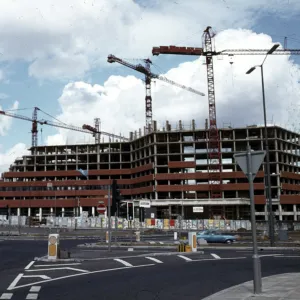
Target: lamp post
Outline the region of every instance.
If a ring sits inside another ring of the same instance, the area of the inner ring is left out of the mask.
[[[266,191],[268,202],[269,218],[268,216],[269,225],[269,229],[270,245],[274,247],[274,223],[272,205],[271,181],[270,170],[270,164],[269,147],[268,138],[267,121],[266,110],[265,95],[264,80],[263,65],[268,55],[273,53],[279,46],[279,44],[275,44],[267,53],[262,63],[259,65],[254,66],[249,69],[246,73],[246,74],[250,74],[251,73],[258,67],[260,67],[261,71],[262,93],[263,103],[264,125],[264,139],[266,155],[266,181],[267,187]]]

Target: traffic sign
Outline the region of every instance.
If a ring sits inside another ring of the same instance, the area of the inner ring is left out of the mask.
[[[248,178],[250,177],[249,174],[248,174],[250,170],[248,170],[247,165],[247,152],[240,153],[236,154],[234,154],[234,157],[237,163],[240,167],[245,175],[247,176],[248,180],[254,180],[255,177],[264,159],[266,152],[267,151],[251,151],[251,165],[250,167],[252,175],[252,178]]]
[[[105,214],[106,210],[106,206],[103,204],[99,204],[97,207],[97,212],[100,214]]]

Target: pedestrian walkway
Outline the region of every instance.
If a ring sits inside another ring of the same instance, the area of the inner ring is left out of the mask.
[[[263,285],[262,294],[256,295],[253,294],[253,281],[249,281],[244,283],[227,289],[212,295],[203,299],[204,300],[269,300],[300,300],[300,273],[287,273],[285,274],[281,274],[262,278]]]

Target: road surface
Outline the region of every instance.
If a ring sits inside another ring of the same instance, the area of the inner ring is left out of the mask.
[[[0,253],[2,260],[0,266],[0,298],[17,300],[22,299],[70,299],[74,300],[81,299],[132,299],[136,300],[141,299],[145,300],[152,299],[201,299],[221,290],[252,279],[252,253],[248,250],[207,250],[204,254],[162,255],[152,256],[145,254],[141,256],[134,253],[130,256],[79,262],[50,263],[44,262],[33,262],[32,257],[45,254],[44,242],[36,241],[6,241],[0,243]],[[287,272],[300,272],[300,266],[298,262],[300,257],[300,251],[260,251],[262,263],[263,276],[267,276]],[[68,241],[68,247],[75,245],[76,241]],[[11,250],[13,246],[15,250]]]

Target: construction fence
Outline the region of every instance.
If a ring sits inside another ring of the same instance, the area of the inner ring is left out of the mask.
[[[248,220],[214,220],[210,219],[202,220],[186,220],[152,219],[145,219],[145,222],[141,222],[137,219],[130,221],[124,219],[112,217],[111,220],[111,228],[120,230],[131,229],[149,229],[172,230],[194,230],[217,229],[224,231],[228,231],[251,230],[251,222]],[[5,227],[9,226],[14,227],[36,226],[41,227],[52,227],[76,229],[104,229],[108,228],[108,218],[100,217],[46,217],[41,220],[37,218],[22,216],[11,216],[7,219],[6,215],[0,215],[0,227]],[[276,229],[291,230],[300,230],[300,222],[277,222],[275,225]],[[256,222],[257,230],[261,230],[263,231],[268,230],[268,222]]]

